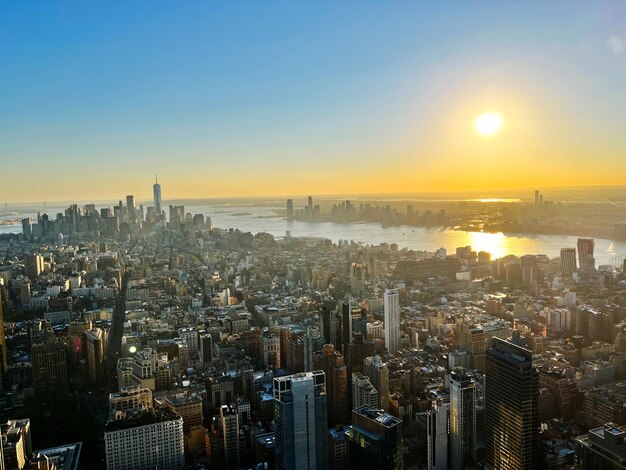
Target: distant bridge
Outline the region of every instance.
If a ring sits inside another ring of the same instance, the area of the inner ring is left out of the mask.
[[[612,266],[620,268],[623,266],[624,261],[626,258],[626,254],[623,254],[609,259],[609,264]]]

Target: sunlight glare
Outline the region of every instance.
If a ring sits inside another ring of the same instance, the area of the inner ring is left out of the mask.
[[[489,137],[497,133],[501,130],[503,123],[503,119],[501,114],[497,113],[483,113],[476,117],[474,124],[476,132],[485,137]]]

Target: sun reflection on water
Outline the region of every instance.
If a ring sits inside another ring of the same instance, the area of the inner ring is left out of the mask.
[[[501,258],[511,253],[509,245],[510,241],[511,240],[502,233],[467,232],[467,244],[472,246],[472,250],[478,252],[485,251],[490,253],[492,259]]]

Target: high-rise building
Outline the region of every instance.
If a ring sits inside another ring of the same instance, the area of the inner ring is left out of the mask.
[[[130,223],[134,223],[137,221],[137,217],[135,204],[134,197],[133,195],[128,195],[126,196],[127,208],[128,216],[128,220]]]
[[[348,470],[348,453],[347,438],[343,425],[339,425],[334,428],[328,430],[328,470]]]
[[[100,386],[105,383],[105,342],[104,331],[99,328],[94,328],[84,332],[86,352],[86,361],[88,376],[90,381],[93,385]]]
[[[131,412],[112,412],[112,417],[106,425],[104,435],[107,470],[147,469],[151,468],[168,469],[173,470],[183,468],[184,458],[183,419],[168,408],[162,408],[151,410],[138,410]]]
[[[346,357],[349,369],[351,373],[363,371],[363,364],[366,357],[375,355],[376,351],[376,344],[374,341],[364,340],[362,333],[355,333],[352,338],[352,342],[348,344],[347,356]]]
[[[377,408],[379,403],[378,396],[378,392],[367,377],[362,374],[357,372],[352,374],[352,408],[359,408],[365,405],[369,406],[373,408]]]
[[[350,266],[350,273],[349,277],[352,295],[359,297],[364,294],[365,290],[366,266],[360,263],[353,262]]]
[[[127,388],[124,388],[117,392],[109,394],[109,411],[131,411],[138,408],[149,409],[153,409],[153,396],[151,390],[146,388],[131,387]]]
[[[211,335],[207,333],[200,335],[199,339],[200,355],[200,359],[202,368],[206,368],[211,366],[213,361],[213,340]]]
[[[400,309],[399,294],[396,289],[386,289],[384,296],[384,320],[385,342],[385,347],[392,356],[400,349]]]
[[[349,468],[386,469],[403,470],[403,451],[402,420],[378,409],[367,406],[363,406],[352,411],[352,425],[347,428],[346,433],[349,443]]]
[[[30,421],[27,417],[26,419],[10,420],[0,426],[1,430],[0,435],[1,442],[0,463],[0,469],[8,469],[22,470],[27,468],[27,464],[32,454],[32,446]]]
[[[382,362],[381,357],[377,355],[368,357],[364,360],[363,371],[363,375],[369,377],[370,381],[376,390],[378,391],[379,403],[378,407],[386,411],[389,411],[389,371],[386,364]]]
[[[293,201],[292,199],[288,199],[287,202],[287,218],[288,220],[292,220],[294,216],[294,210]]]
[[[67,394],[68,390],[67,365],[66,362],[66,350],[64,345],[61,341],[57,339],[53,332],[42,335],[41,340],[33,344],[31,348],[31,355],[33,382],[36,395],[40,397],[45,397],[50,395],[63,396]]]
[[[338,344],[338,340],[341,341],[341,339],[337,333],[339,329],[340,322],[338,318],[337,312],[328,308],[325,305],[320,312],[320,322],[321,334],[327,344]]]
[[[449,434],[450,404],[438,401],[433,404],[432,409],[426,412],[427,432],[427,457],[429,470],[447,470],[449,467]]]
[[[352,323],[350,303],[346,301],[341,303],[341,343],[338,349],[345,355],[347,352],[347,347],[351,340],[352,336]]]
[[[487,468],[507,470],[517,469],[521,470],[538,468],[539,460],[538,435],[540,423],[539,416],[539,396],[538,373],[533,365],[532,352],[520,346],[495,337],[492,346],[486,353],[485,386],[485,453]]]
[[[188,327],[179,329],[179,336],[186,341],[188,347],[189,353],[194,353],[199,351],[199,333],[197,329],[192,327]]]
[[[626,428],[613,423],[607,423],[600,427],[592,429],[586,434],[577,437],[575,441],[576,445],[576,456],[577,464],[575,468],[582,470],[609,469],[622,469],[626,468]]]
[[[561,273],[565,276],[571,276],[575,272],[577,268],[576,261],[576,248],[561,248],[560,254],[561,268]]]
[[[118,360],[116,371],[117,371],[118,389],[121,391],[126,388],[137,387],[137,386],[133,378],[133,364],[134,362],[132,358],[125,357]]]
[[[455,341],[457,349],[465,350],[469,352],[471,356],[472,368],[477,369],[484,370],[485,364],[485,355],[486,343],[485,332],[482,326],[478,324],[473,324],[466,322],[456,323],[455,330]]]
[[[477,404],[476,385],[473,378],[461,369],[452,372],[450,380],[450,427],[449,431],[450,459],[450,470],[462,470],[470,467],[476,463],[476,408]]]
[[[87,331],[92,329],[92,321],[83,321],[77,322],[71,322],[68,329],[69,351],[69,358],[73,364],[77,364],[80,360],[84,358],[85,350],[85,338],[84,333]]]
[[[278,369],[281,367],[281,355],[280,340],[279,336],[272,332],[267,331],[263,333],[260,344],[261,348],[261,354],[263,361],[266,366]]]
[[[7,353],[5,333],[4,325],[3,306],[2,290],[0,288],[0,356],[0,392],[4,392],[6,388],[5,379],[8,370],[7,359]]]
[[[167,397],[161,401],[159,400],[163,405],[169,408],[183,419],[183,431],[186,432],[193,427],[203,425],[203,418],[202,397],[180,393],[172,396]]]
[[[310,372],[275,378],[273,391],[274,397],[274,414],[276,443],[275,460],[277,469],[281,470],[286,469],[295,470],[312,469],[325,470],[327,466],[327,399],[325,385],[325,376],[323,371]]]
[[[220,419],[222,431],[225,462],[226,469],[238,470],[239,468],[240,457],[239,440],[239,427],[240,429],[239,417],[236,406],[232,404],[230,405],[222,405],[220,408]]]
[[[26,276],[30,279],[33,280],[40,276],[40,275],[44,270],[44,259],[42,255],[38,253],[32,254],[26,254],[24,258],[25,272]]]
[[[153,189],[154,205],[156,210],[157,216],[157,218],[160,218],[162,214],[162,202],[161,187],[155,174],[155,184],[153,185]]]
[[[22,221],[22,226],[23,236],[24,240],[29,241],[31,241],[32,237],[32,229],[31,222],[30,218],[23,218]]]
[[[594,249],[595,243],[594,239],[589,239],[579,238],[577,241],[578,254],[579,258],[579,266],[582,271],[593,271],[595,267]]]
[[[313,358],[315,353],[323,349],[325,342],[324,338],[320,334],[319,328],[314,326],[315,327],[309,327],[304,337],[304,372],[310,372],[313,368]]]
[[[313,361],[313,369],[325,372],[325,389],[328,397],[327,406],[328,410],[327,414],[329,426],[348,423],[349,417],[349,405],[348,370],[345,364],[343,355],[339,352],[335,350],[333,344],[326,344],[321,352],[315,353]]]

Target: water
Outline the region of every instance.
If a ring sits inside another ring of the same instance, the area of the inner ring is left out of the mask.
[[[274,214],[275,207],[265,206],[205,205],[186,205],[186,211],[193,213],[202,213],[211,217],[214,226],[221,228],[237,228],[243,231],[258,232],[266,232],[278,237],[284,236],[288,230],[292,236],[323,237],[333,241],[348,240],[374,245],[381,243],[396,243],[401,247],[407,247],[415,250],[434,251],[442,247],[452,253],[456,247],[470,245],[476,251],[488,251],[495,259],[510,254],[520,256],[526,254],[544,254],[550,257],[558,257],[562,247],[576,247],[577,237],[562,235],[545,235],[466,232],[447,229],[404,226],[385,227],[370,223],[345,224],[330,222],[315,223],[300,221],[289,221]],[[603,239],[595,239],[595,256],[597,265],[608,264],[612,258],[626,254],[626,243]],[[14,219],[18,217],[36,217],[36,212],[43,209],[24,206],[20,208],[8,207],[8,211],[19,211],[19,216],[0,216],[0,219]],[[0,233],[21,233],[21,225],[0,225]],[[49,206],[46,212],[53,218],[67,206],[55,207]]]

